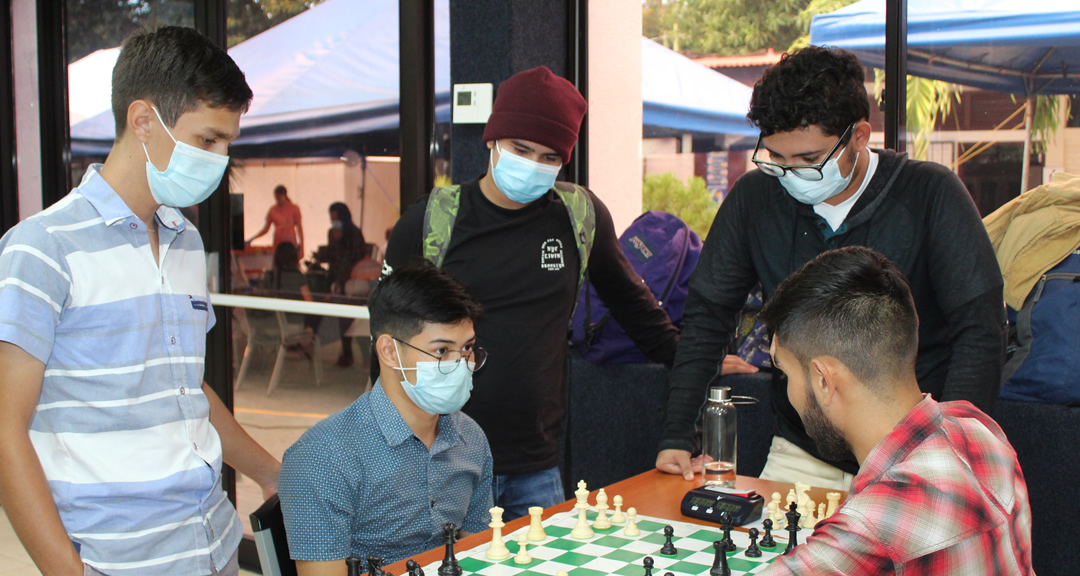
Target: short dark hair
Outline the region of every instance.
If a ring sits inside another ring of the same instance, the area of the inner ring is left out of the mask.
[[[824,252],[783,281],[762,310],[760,318],[784,347],[792,352],[805,370],[813,357],[828,355],[838,359],[873,391],[888,393],[881,385],[891,377],[913,369],[918,347],[918,318],[907,280],[890,260],[867,247],[854,246]]]
[[[456,324],[466,320],[475,321],[482,315],[482,305],[471,296],[463,283],[425,260],[403,266],[382,277],[369,297],[370,331],[373,340],[385,333],[406,340],[420,333],[427,324]]]
[[[827,135],[841,136],[852,123],[869,119],[869,101],[865,86],[865,74],[862,64],[852,53],[836,48],[810,46],[783,56],[779,62],[767,70],[755,85],[747,117],[766,137],[779,132],[789,132],[814,125],[819,126]]]
[[[287,190],[285,186],[283,185],[279,185],[274,188],[274,194],[277,195],[287,195]]]
[[[155,105],[167,126],[174,126],[182,114],[195,110],[201,102],[212,108],[224,107],[236,111],[246,111],[253,96],[242,71],[226,52],[194,29],[167,25],[152,31],[138,31],[125,41],[116,62],[112,77],[112,107],[116,125],[116,138],[120,137],[126,128],[128,106],[137,99],[148,99]]]

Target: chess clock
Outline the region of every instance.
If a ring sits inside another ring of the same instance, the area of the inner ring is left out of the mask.
[[[692,489],[684,496],[680,507],[682,515],[720,524],[720,513],[726,511],[731,515],[734,525],[739,526],[756,521],[761,517],[764,503],[764,498],[752,491],[742,491],[716,486],[708,486]]]

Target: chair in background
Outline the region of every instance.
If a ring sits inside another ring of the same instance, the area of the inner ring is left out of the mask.
[[[249,516],[262,570],[263,576],[297,576],[296,564],[290,557],[287,537],[279,497],[275,494]]]
[[[248,372],[259,347],[268,348],[276,345],[276,355],[273,369],[267,390],[268,397],[278,387],[285,365],[285,361],[289,352],[295,350],[305,354],[310,363],[316,386],[321,386],[322,374],[322,363],[319,357],[320,343],[317,332],[305,332],[302,320],[302,315],[277,312],[268,313],[254,310],[241,309],[241,330],[246,326],[247,334],[247,342],[235,384],[234,391],[239,389]]]

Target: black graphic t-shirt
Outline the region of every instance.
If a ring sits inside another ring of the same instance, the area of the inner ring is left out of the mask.
[[[579,255],[567,209],[553,192],[518,210],[503,209],[486,200],[476,180],[462,185],[460,210],[442,268],[466,284],[485,309],[484,315],[476,325],[477,343],[490,353],[485,367],[475,375],[472,396],[464,411],[483,427],[492,449],[496,475],[534,472],[557,465],[559,429],[566,410],[566,361],[569,319],[578,291]],[[593,195],[597,216],[597,232],[590,260],[590,277],[617,318],[647,355],[657,361],[671,362],[677,341],[677,332],[622,254],[607,208]],[[407,211],[395,227],[387,247],[386,262],[393,269],[420,257],[426,196]]]

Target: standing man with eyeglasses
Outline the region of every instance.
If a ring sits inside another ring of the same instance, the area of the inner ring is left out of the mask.
[[[492,459],[486,437],[476,423],[459,410],[470,397],[473,373],[484,366],[487,355],[475,342],[474,324],[483,309],[459,281],[428,263],[406,265],[382,279],[368,300],[371,334],[382,375],[372,388],[348,407],[311,427],[284,455],[279,483],[279,492],[291,555],[300,576],[344,575],[346,557],[376,555],[391,563],[441,545],[442,526],[449,521],[471,534],[486,529],[492,502]]]
[[[692,478],[691,452],[694,446],[695,421],[706,394],[706,385],[719,368],[724,375],[738,369],[737,358],[724,356],[734,331],[736,317],[750,289],[760,280],[767,301],[783,279],[826,250],[855,245],[868,246],[892,259],[910,282],[920,322],[916,372],[921,389],[939,401],[968,400],[989,414],[999,389],[1006,337],[1001,274],[987,235],[974,204],[959,177],[941,165],[911,160],[895,151],[870,149],[869,105],[863,67],[854,55],[839,49],[810,47],[791,53],[766,72],[755,87],[748,117],[762,131],[752,159],[759,169],[740,177],[718,212],[690,286],[677,358],[666,389],[664,424],[656,466],[659,470]],[[773,376],[774,438],[762,478],[848,490],[859,467],[853,455],[823,459],[789,401],[781,372]]]

